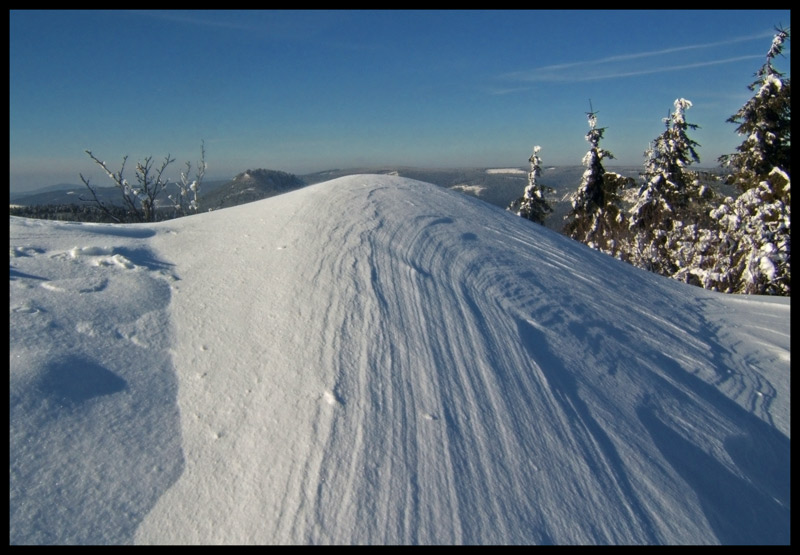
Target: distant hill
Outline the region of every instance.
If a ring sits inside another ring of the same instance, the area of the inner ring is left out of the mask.
[[[82,185],[79,185],[67,183],[60,183],[54,185],[46,186],[26,191],[19,191],[9,190],[10,202],[14,203],[17,198],[27,197],[38,194],[45,193],[67,190],[76,189],[83,187]]]
[[[248,169],[236,176],[230,181],[212,191],[200,196],[201,211],[214,210],[239,205],[270,197],[303,187],[308,183],[292,174],[277,170],[261,169],[252,170]]]
[[[10,204],[29,206],[78,204],[93,204],[92,196],[85,185],[65,184],[60,184],[27,192],[10,193]],[[99,200],[104,203],[115,206],[123,206],[121,191],[116,187],[94,187],[96,193]],[[229,182],[226,180],[214,180],[202,183],[200,190],[201,196]],[[165,191],[160,194],[157,203],[161,205],[165,203],[168,194],[176,193],[178,189],[175,183],[167,184]]]
[[[85,186],[79,185],[74,185],[63,184],[27,192],[10,193],[10,203],[13,204],[26,206],[49,205],[74,204],[81,204],[82,202],[79,197],[91,198],[91,196]],[[111,200],[111,192],[117,190],[113,188],[98,188],[98,194],[104,202]]]

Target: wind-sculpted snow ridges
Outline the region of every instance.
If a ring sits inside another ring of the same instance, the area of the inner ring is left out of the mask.
[[[11,237],[11,296],[25,290],[26,303],[10,307],[10,478],[10,543],[65,544],[131,544],[138,524],[184,469],[176,396],[177,382],[169,352],[173,338],[168,314],[173,276],[152,265],[153,254],[133,243],[149,233],[125,232],[108,225],[109,235],[97,233],[98,227],[52,224],[50,228],[32,225],[24,241],[53,242],[36,233],[62,229],[67,240],[82,239],[84,246],[51,250],[36,246],[14,245],[23,238]],[[65,302],[71,306],[69,317],[59,317],[56,307]],[[116,314],[114,327],[101,325],[109,310]],[[105,502],[110,509],[98,515],[91,507]],[[110,237],[118,239],[114,247],[96,243]],[[95,422],[90,430],[80,424],[87,420]],[[37,488],[38,495],[29,495],[30,487]],[[86,353],[102,353],[100,359]]]
[[[727,543],[756,538],[781,543],[788,528],[788,399],[777,376],[788,367],[788,336],[764,334],[768,357],[755,373],[737,362],[737,340],[722,325],[731,308],[722,297],[638,270],[557,234],[462,195],[427,184],[391,176],[353,176],[313,186],[268,200],[162,224],[142,252],[125,243],[110,248],[87,240],[72,259],[65,244],[58,262],[120,261],[87,267],[111,279],[62,284],[50,294],[104,295],[120,285],[119,275],[159,276],[170,288],[168,316],[176,336],[169,350],[180,384],[176,393],[185,466],[179,478],[161,496],[134,533],[136,543],[455,544],[596,544]],[[160,325],[139,315],[133,323],[114,326],[118,339],[136,347],[161,345],[143,331]],[[109,399],[132,385],[127,377],[103,365],[87,367]],[[48,315],[45,299],[29,297],[11,307],[16,322]],[[12,278],[43,290],[48,277],[34,265],[14,263]],[[764,518],[726,517],[726,506],[755,506]],[[42,256],[34,244],[14,244],[14,258]],[[755,383],[763,392],[775,391],[774,400],[754,405],[749,401]],[[82,317],[78,332],[90,337],[99,331]],[[64,391],[73,404],[87,398],[80,389]],[[752,453],[769,452],[769,463]],[[735,377],[720,381],[730,367]]]

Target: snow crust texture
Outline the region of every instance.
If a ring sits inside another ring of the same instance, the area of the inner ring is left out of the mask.
[[[118,226],[58,223],[11,218],[10,353],[11,543],[276,544],[768,544],[790,542],[789,299],[720,295],[643,272],[557,234],[462,194],[398,176],[348,176],[255,203],[157,224]]]

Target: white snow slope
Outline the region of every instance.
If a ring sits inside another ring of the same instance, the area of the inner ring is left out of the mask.
[[[102,225],[10,218],[10,543],[17,544],[784,544],[790,543],[790,299],[716,294],[641,271],[481,201],[425,183],[394,176],[348,176],[250,204],[156,224]]]

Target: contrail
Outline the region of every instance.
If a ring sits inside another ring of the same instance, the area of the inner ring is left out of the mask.
[[[535,69],[512,72],[504,74],[502,78],[526,81],[581,81],[605,79],[663,72],[728,63],[750,59],[761,58],[761,55],[754,55],[681,65],[626,72],[610,72],[592,76],[575,76],[567,74],[560,75],[556,73],[569,69],[573,69],[583,66],[592,66],[596,68],[599,64],[606,64],[664,55],[684,51],[715,47],[765,38],[771,36],[771,32],[756,35],[752,35],[714,42],[675,47],[652,51],[618,55],[592,60],[588,60],[544,66]]]

